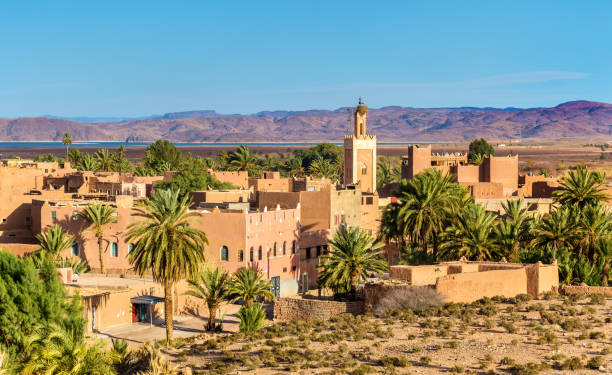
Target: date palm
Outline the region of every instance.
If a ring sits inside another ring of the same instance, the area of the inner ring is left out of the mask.
[[[495,238],[499,249],[514,262],[519,262],[519,252],[521,245],[525,244],[530,236],[531,225],[532,221],[524,204],[523,199],[515,199],[513,200],[507,200],[501,204],[505,213],[504,217],[495,229]]]
[[[551,211],[549,214],[545,215],[535,222],[533,229],[533,237],[531,245],[541,250],[548,249],[556,253],[563,247],[574,248],[576,240],[578,220],[579,214],[577,210],[569,207],[558,207]]]
[[[157,190],[150,198],[138,203],[134,209],[134,216],[141,219],[129,225],[126,239],[135,245],[129,256],[129,261],[134,265],[134,269],[140,276],[151,271],[154,281],[161,283],[164,287],[166,336],[167,343],[171,343],[173,330],[173,287],[176,282],[186,278],[190,278],[198,272],[204,259],[204,245],[209,243],[204,232],[194,227],[194,223],[201,214],[196,211],[189,211],[190,203],[188,195],[181,195],[179,190]]]
[[[83,210],[79,212],[79,216],[83,218],[92,226],[97,239],[99,254],[100,267],[101,273],[105,273],[103,240],[104,242],[104,227],[112,223],[117,222],[118,218],[115,208],[107,204],[95,203],[88,206]]]
[[[216,316],[221,304],[229,300],[231,296],[229,286],[231,278],[227,272],[217,268],[213,270],[206,268],[205,270],[194,275],[188,282],[190,289],[185,294],[205,301],[209,311],[209,319],[207,325],[207,330],[211,331],[216,329]]]
[[[112,155],[107,149],[100,149],[95,153],[95,157],[97,164],[97,171],[105,172],[109,172],[113,170],[113,166],[114,162]]]
[[[332,164],[332,163],[329,159],[325,159],[319,156],[315,159],[314,159],[309,168],[309,172],[313,175],[317,177],[322,177],[327,178],[331,180],[335,180],[338,176],[338,168]]]
[[[48,254],[54,262],[55,261],[59,260],[62,252],[72,247],[75,237],[64,231],[60,225],[56,224],[43,232],[35,236],[40,245],[40,251],[44,254]]]
[[[257,164],[258,158],[252,153],[251,153],[246,145],[240,145],[235,152],[232,153],[229,158],[229,170],[236,171],[247,171],[251,174],[253,174],[257,168]]]
[[[72,138],[71,133],[67,132],[65,133],[64,133],[62,138],[62,142],[66,147],[66,160],[68,160],[69,156],[69,148],[71,144],[72,146]]]
[[[495,243],[492,234],[494,230],[496,215],[485,211],[483,206],[476,204],[471,204],[461,211],[451,225],[445,229],[441,239],[440,252],[440,257],[444,259],[453,260],[457,260],[464,256],[470,260],[483,261],[496,259],[497,253]]]
[[[603,188],[602,183],[604,179],[604,175],[598,172],[589,170],[583,167],[580,167],[573,171],[569,171],[568,175],[562,178],[560,184],[560,189],[553,193],[556,201],[564,205],[571,205],[583,208],[587,205],[606,201],[608,197]]]
[[[285,167],[288,171],[290,176],[293,177],[300,177],[304,176],[305,172],[305,170],[303,164],[303,160],[301,157],[297,156],[287,161]]]
[[[601,241],[609,241],[612,237],[612,213],[604,206],[599,204],[597,205],[591,205],[582,210],[582,214],[578,223],[579,241],[579,245],[584,256],[591,260],[591,262],[595,262],[598,253],[597,248]]]
[[[390,183],[391,179],[392,167],[390,161],[386,159],[381,159],[377,164],[377,188],[379,188]]]
[[[335,234],[333,238],[328,242],[330,249],[329,253],[320,257],[320,262],[317,267],[319,271],[319,285],[333,290],[335,294],[347,293],[350,297],[355,298],[357,289],[361,280],[367,278],[372,272],[381,273],[388,269],[387,263],[383,258],[380,249],[385,245],[357,227],[341,227]]]
[[[263,278],[263,273],[255,266],[251,266],[247,268],[242,268],[238,270],[230,281],[229,288],[230,294],[241,298],[244,302],[245,306],[250,307],[256,299],[261,298],[265,300],[270,300],[274,299],[274,295],[271,291],[272,287],[271,283]]]
[[[36,374],[54,374],[61,375],[65,374],[78,375],[107,375],[115,374],[113,365],[114,353],[104,351],[104,344],[101,340],[89,346],[77,333],[54,324],[49,327],[50,329],[38,332],[31,336],[26,349],[27,357],[22,366],[20,373],[25,375]]]
[[[97,160],[92,154],[88,153],[82,153],[80,158],[77,163],[77,167],[79,170],[90,171],[96,171],[98,168],[98,164]]]

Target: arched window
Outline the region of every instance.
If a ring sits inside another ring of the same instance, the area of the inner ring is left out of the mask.
[[[259,246],[258,253],[258,260],[260,260],[260,262],[263,258],[263,253],[262,248],[263,247]]]
[[[273,256],[277,256],[277,243],[275,242],[273,246]]]
[[[111,256],[114,257],[118,257],[118,244],[116,242],[112,242],[114,243],[111,243]]]
[[[77,242],[75,240],[72,244],[72,247],[71,252],[73,256],[78,256],[79,254],[79,247]]]
[[[362,175],[366,175],[367,173],[367,165],[366,167],[365,163],[361,163],[361,173]]]
[[[286,241],[283,242],[282,254],[285,255],[286,255]]]
[[[250,249],[249,257],[249,261],[252,262],[254,261],[254,249],[252,246]]]
[[[296,242],[297,241],[293,240],[292,245],[292,254],[295,254],[296,252]]]
[[[244,254],[243,250],[239,250],[238,258],[239,262],[243,262],[244,260]]]
[[[224,261],[228,261],[229,257],[229,251],[228,247],[224,245],[225,246],[222,246],[220,250],[221,260]]]

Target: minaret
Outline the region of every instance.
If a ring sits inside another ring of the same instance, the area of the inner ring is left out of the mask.
[[[368,106],[360,98],[357,106],[354,112],[354,135],[345,135],[344,142],[345,161],[344,180],[344,184],[352,184],[361,183],[361,188],[363,192],[370,192],[372,193],[376,191],[376,135],[367,135],[367,120]]]

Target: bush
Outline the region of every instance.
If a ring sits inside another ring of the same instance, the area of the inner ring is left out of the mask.
[[[387,311],[394,310],[406,310],[423,311],[435,307],[440,307],[443,303],[443,296],[434,289],[427,286],[412,286],[405,288],[399,288],[391,290],[385,297],[380,300],[374,309],[375,314],[378,316],[383,316]]]
[[[581,358],[575,357],[571,357],[573,358],[568,359],[561,365],[561,369],[564,370],[578,370],[584,368],[584,365],[580,359]]]
[[[240,320],[239,328],[242,333],[251,334],[262,326],[265,320],[265,313],[263,309],[261,304],[257,303],[253,303],[249,308],[245,306],[241,307],[237,314]]]
[[[605,305],[606,303],[605,296],[602,294],[594,294],[590,296],[590,302],[591,304],[600,305]]]
[[[594,356],[588,361],[586,366],[591,369],[597,370],[598,369],[604,364],[603,358],[600,356]]]

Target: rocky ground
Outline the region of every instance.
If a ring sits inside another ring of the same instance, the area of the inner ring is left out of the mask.
[[[248,373],[267,374],[286,372],[305,374],[324,374],[408,373],[431,374],[445,373],[516,374],[556,373],[610,373],[612,369],[612,299],[605,300],[602,296],[580,297],[551,296],[544,300],[530,300],[526,294],[512,299],[497,298],[481,300],[472,304],[452,304],[422,312],[402,311],[389,312],[383,317],[346,315],[327,321],[269,322],[267,326],[248,338],[238,333],[206,334],[177,343],[165,352],[178,367],[191,367],[194,374]]]

